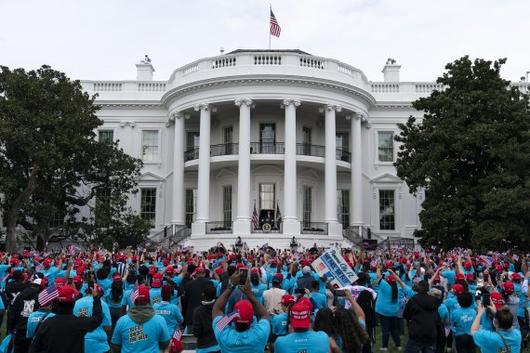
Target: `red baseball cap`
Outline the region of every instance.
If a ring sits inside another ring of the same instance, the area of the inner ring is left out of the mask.
[[[153,275],[158,272],[156,271],[158,270],[156,266],[154,266],[154,265],[150,267],[149,270],[149,275]]]
[[[154,288],[160,288],[162,285],[162,281],[163,277],[162,274],[158,273],[156,273],[153,277],[153,279],[151,283],[151,287]]]
[[[503,289],[506,294],[512,294],[514,291],[514,286],[513,282],[504,282],[502,285]]]
[[[140,304],[144,303],[145,304],[149,302],[149,288],[145,285],[140,285],[136,290],[138,294],[135,300],[135,304]]]
[[[521,275],[520,277],[519,273],[515,272],[513,274],[512,272],[511,279],[515,281],[520,281],[521,279]]]
[[[468,281],[472,281],[474,280],[474,276],[473,273],[468,273],[466,276],[466,280]]]
[[[254,312],[252,304],[247,300],[239,300],[234,306],[234,311],[236,311],[239,313],[239,317],[234,320],[236,323],[240,323],[249,325],[251,324],[253,320]]]
[[[257,268],[252,268],[251,271],[251,273],[256,273],[257,274],[261,271]]]
[[[114,274],[112,278],[112,279],[114,282],[118,282],[122,281],[122,278],[120,274]]]
[[[295,299],[292,295],[288,294],[286,294],[281,297],[281,303],[286,306],[291,304],[294,303]]]
[[[394,283],[396,280],[394,275],[390,275],[386,277],[386,281],[390,283]]]
[[[79,275],[77,275],[73,277],[73,283],[76,284],[82,284],[83,282],[83,278]]]
[[[296,329],[309,329],[311,326],[311,320],[310,315],[313,308],[311,302],[306,298],[302,298],[292,306],[289,312],[290,322],[291,326]]]
[[[472,265],[472,262],[470,261],[466,261],[464,264],[464,268],[468,270],[471,269]]]
[[[394,265],[393,261],[389,260],[388,259],[385,263],[385,267],[390,268],[392,268]]]
[[[174,270],[173,266],[167,266],[165,271],[168,275],[172,275],[174,274]]]
[[[54,282],[57,288],[59,288],[65,285],[66,283],[66,279],[63,277],[59,277],[57,278],[56,278]]]
[[[215,269],[215,273],[218,275],[222,275],[224,272],[224,271],[222,267],[218,267]]]
[[[457,273],[459,274],[456,274],[456,280],[465,280],[465,275],[461,273]]]
[[[501,294],[498,292],[492,292],[490,296],[491,302],[495,305],[496,309],[499,309],[504,306],[505,303],[503,298]]]
[[[73,302],[78,295],[78,291],[69,286],[62,286],[58,288],[58,296],[56,300],[63,302]]]
[[[457,295],[464,293],[465,290],[463,285],[459,284],[454,284],[452,287],[453,292]]]

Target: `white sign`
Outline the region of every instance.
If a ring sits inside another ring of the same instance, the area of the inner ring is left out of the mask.
[[[312,265],[315,270],[321,277],[325,275],[329,281],[330,281],[334,288],[339,288],[352,285],[356,281],[358,277],[338,251],[334,249],[328,249],[320,257],[313,261]]]

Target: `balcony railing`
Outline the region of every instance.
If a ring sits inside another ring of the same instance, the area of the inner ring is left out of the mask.
[[[267,143],[255,142],[251,142],[250,147],[250,154],[285,154],[285,144],[282,142]],[[325,146],[299,143],[296,146],[296,154],[300,155],[320,157],[325,158]],[[230,143],[226,144],[210,145],[210,156],[237,155],[239,152],[239,143]],[[337,148],[336,153],[336,159],[340,161],[351,162],[351,152]],[[196,149],[186,150],[184,158],[185,162],[199,158],[199,148],[194,148]]]
[[[199,158],[199,148],[195,148],[195,149],[188,150],[184,152],[184,160],[185,162]]]
[[[297,155],[313,156],[320,157],[325,157],[325,146],[306,144],[302,143],[298,143],[297,146],[297,152],[296,150]]]
[[[285,152],[285,146],[283,142],[251,142],[250,146],[250,153],[253,154],[284,154]]]
[[[238,154],[238,144],[236,143],[228,143],[224,144],[214,145],[210,146],[210,156],[212,157],[217,156],[230,155],[234,155]]]
[[[230,221],[216,221],[212,222],[206,222],[206,234],[213,234],[228,233],[232,233],[232,222]]]
[[[301,225],[301,233],[304,234],[322,234],[327,235],[328,233],[328,224],[323,222],[302,222]]]
[[[270,230],[268,226],[256,227],[255,229],[252,225],[251,228],[251,233],[282,233],[283,231],[282,223],[277,224],[273,223],[274,224],[269,224],[270,226]]]
[[[351,153],[348,151],[341,149],[337,149],[336,152],[336,159],[340,161],[349,162],[351,162]]]

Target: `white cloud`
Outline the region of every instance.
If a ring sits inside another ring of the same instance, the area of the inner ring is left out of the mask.
[[[89,79],[131,79],[135,77],[134,65],[146,52],[152,57],[158,79],[166,79],[174,69],[200,57],[216,55],[223,46],[227,51],[239,48],[266,48],[268,39],[268,2],[260,0],[112,0],[63,0],[4,1],[0,13],[0,64],[15,67],[34,68],[46,63],[74,78]],[[503,75],[508,79],[516,80],[530,69],[530,47],[527,40],[529,27],[527,1],[462,0],[429,1],[411,0],[272,0],[273,9],[283,31],[279,39],[273,38],[273,48],[298,48],[317,55],[333,57],[346,62],[363,70],[371,80],[381,80],[381,67],[388,56],[395,58],[402,64],[402,80],[434,80],[443,70],[445,64],[466,54],[491,59],[507,57],[508,61],[503,70]]]

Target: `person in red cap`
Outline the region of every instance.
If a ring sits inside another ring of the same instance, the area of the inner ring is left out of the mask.
[[[52,312],[56,315],[43,321],[36,333],[30,349],[30,353],[59,353],[84,352],[84,339],[85,335],[100,326],[103,320],[102,306],[99,291],[93,291],[92,296],[93,296],[92,317],[77,317],[73,315],[73,310],[76,298],[78,294],[76,290],[69,286],[63,286],[58,289],[58,295],[52,304]]]
[[[130,308],[127,314],[121,317],[117,323],[111,339],[111,346],[115,352],[132,352],[136,353],[147,352],[157,352],[160,350],[164,350],[168,347],[171,337],[166,322],[162,316],[156,314],[150,303],[149,292],[149,288],[144,285],[139,285],[130,295],[135,307]]]
[[[288,334],[288,313],[291,306],[295,303],[295,299],[292,295],[288,294],[284,294],[281,298],[281,311],[278,312],[271,316],[271,333],[272,331],[271,340],[273,344],[278,336],[284,336]]]
[[[245,285],[240,286],[240,272],[235,272],[230,279],[230,284],[217,300],[214,305],[212,311],[213,322],[212,324],[215,336],[222,352],[230,353],[234,352],[243,353],[263,353],[269,337],[270,331],[269,315],[264,306],[260,304],[253,294],[250,286],[248,277]],[[233,290],[239,287],[247,299],[239,300],[234,306],[234,311],[226,316],[223,315],[223,310]],[[258,321],[254,322],[254,314],[256,315]]]
[[[330,340],[327,334],[323,331],[315,331],[311,330],[311,313],[313,308],[311,303],[307,298],[303,297],[290,307],[289,314],[289,324],[293,332],[285,336],[278,337],[275,343],[274,348],[275,353],[291,353],[300,352],[323,353],[328,353],[330,349]]]
[[[281,287],[281,282],[280,278],[281,274],[276,274],[272,280],[272,288],[264,291],[263,295],[264,303],[266,309],[269,314],[273,315],[281,313],[282,311],[281,299],[288,293],[283,289]]]
[[[163,283],[163,275],[160,273],[155,273],[152,278],[151,285],[150,293],[150,297],[151,305],[153,305],[162,301],[161,290]]]

